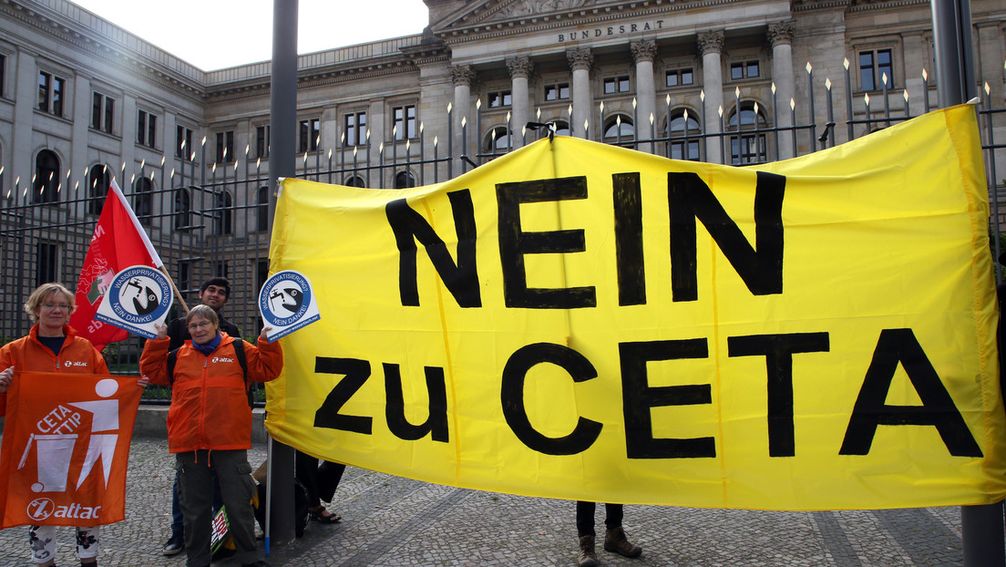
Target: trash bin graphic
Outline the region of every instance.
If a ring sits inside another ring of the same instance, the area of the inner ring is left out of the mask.
[[[78,435],[74,434],[31,434],[22,457],[18,466],[18,470],[23,469],[26,463],[33,442],[36,448],[37,462],[37,482],[33,484],[31,488],[33,492],[65,492],[71,460]]]

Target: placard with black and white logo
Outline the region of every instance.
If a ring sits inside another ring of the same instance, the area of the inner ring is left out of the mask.
[[[95,318],[146,338],[157,338],[155,325],[164,323],[172,304],[173,298],[170,284],[166,276],[157,269],[142,265],[135,265],[123,269],[114,276],[95,314]]]
[[[271,276],[260,291],[259,300],[260,313],[266,326],[272,328],[267,335],[267,341],[272,342],[320,319],[317,302],[308,279],[301,273],[291,270],[285,270]]]

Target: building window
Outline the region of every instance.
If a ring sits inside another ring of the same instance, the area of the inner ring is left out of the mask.
[[[56,116],[63,116],[66,83],[65,79],[44,71],[40,71],[38,79],[38,109]]]
[[[665,86],[668,88],[691,85],[694,84],[694,74],[692,68],[684,68],[667,71],[665,77]]]
[[[317,151],[320,140],[320,119],[301,120],[299,123],[299,142],[298,151],[302,153],[309,151]]]
[[[260,290],[265,284],[268,279],[269,263],[269,259],[256,259],[255,262],[255,289]]]
[[[113,126],[115,99],[112,98],[98,92],[92,92],[92,113],[90,126],[92,129],[102,131],[109,134],[113,134]]]
[[[177,124],[176,129],[176,137],[175,156],[185,161],[192,161],[194,153],[192,147],[192,139],[193,131],[189,128]]]
[[[554,84],[547,84],[544,88],[544,97],[546,101],[565,100],[570,98],[569,83],[556,83]]]
[[[88,201],[88,213],[99,216],[102,210],[110,183],[110,174],[106,165],[98,164],[91,167],[89,171],[87,183],[89,200]]]
[[[512,146],[512,141],[508,129],[504,126],[497,126],[492,129],[484,136],[482,146],[482,153],[487,154],[495,155],[506,153]]]
[[[632,119],[626,115],[621,114],[617,114],[606,118],[604,132],[603,141],[607,143],[619,143],[625,141],[631,141],[635,134]]]
[[[351,176],[344,181],[343,185],[350,187],[362,188],[366,187],[364,179],[359,176]]]
[[[405,171],[400,171],[395,176],[394,189],[414,187],[416,186],[415,179],[411,172]]]
[[[731,149],[731,164],[738,165],[767,162],[766,139],[765,134],[757,132],[758,129],[763,129],[767,127],[767,123],[760,110],[756,115],[753,101],[742,101],[740,104],[739,121],[738,125],[738,113],[735,108],[729,119],[728,131],[734,130],[735,134],[730,137]]]
[[[4,92],[6,69],[6,55],[0,53],[0,98],[3,98]]]
[[[393,107],[393,131],[395,140],[412,139],[417,136],[416,129],[416,105],[408,105],[400,107]],[[403,124],[403,113],[405,118],[404,127]]]
[[[760,76],[759,61],[755,60],[750,61],[737,62],[731,63],[730,70],[732,80],[738,80],[756,78]]]
[[[268,158],[271,141],[271,125],[256,126],[256,156],[259,158]]]
[[[256,230],[260,232],[264,232],[269,230],[269,190],[268,186],[262,186],[257,189],[256,200]]]
[[[178,269],[177,273],[178,279],[176,283],[180,293],[186,293],[190,291],[192,287],[192,262],[189,260],[180,260],[178,263]]]
[[[156,148],[156,128],[157,116],[143,110],[139,110],[137,116],[137,143],[152,148]]]
[[[151,221],[153,213],[153,181],[146,177],[139,177],[134,183],[134,210],[137,217],[141,222],[148,223]]]
[[[507,107],[512,105],[512,96],[510,90],[505,90],[501,91],[496,91],[487,93],[488,108],[492,108]]]
[[[884,75],[887,80],[886,84],[887,88],[892,88],[894,83],[892,49],[882,49],[859,51],[860,90],[865,91],[872,91],[884,88]]]
[[[212,217],[213,221],[212,231],[214,235],[230,235],[233,231],[233,205],[231,195],[226,191],[222,191],[214,195],[214,209]]]
[[[234,154],[234,131],[216,132],[216,163],[223,163],[229,158],[233,158]]]
[[[358,146],[367,144],[367,117],[366,112],[361,112],[357,113],[345,114],[344,130],[347,146]]]
[[[630,83],[628,74],[623,76],[611,77],[603,79],[603,93],[607,95],[610,94],[626,93],[630,91]]]
[[[189,192],[186,189],[180,188],[175,191],[173,213],[174,217],[173,221],[175,230],[186,229],[191,227],[191,208]]]
[[[35,175],[32,187],[32,203],[52,203],[57,202],[61,179],[60,174],[60,164],[58,156],[50,150],[41,150],[36,157]]]
[[[700,157],[700,151],[699,136],[701,135],[700,126],[691,113],[683,109],[672,110],[670,128],[667,135],[670,140],[670,157],[674,159],[699,161]]]
[[[46,283],[59,281],[58,272],[58,256],[59,248],[58,243],[41,241],[37,244],[36,255],[37,266],[36,267],[36,286]]]
[[[214,264],[214,277],[228,277],[228,261],[216,261]]]

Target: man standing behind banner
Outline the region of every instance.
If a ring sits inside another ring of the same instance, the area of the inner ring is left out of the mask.
[[[97,374],[105,374],[109,371],[102,356],[87,339],[78,336],[75,330],[67,324],[75,308],[75,295],[59,283],[46,283],[33,290],[23,308],[34,323],[28,335],[4,345],[0,350],[0,407],[0,417],[6,414],[6,393],[14,377],[14,371],[28,371]],[[32,563],[44,566],[54,566],[56,552],[55,526],[42,526],[34,525],[29,528],[29,539]],[[83,566],[97,565],[99,527],[77,527],[76,532],[77,553]]]
[[[227,302],[231,293],[229,281],[222,277],[214,277],[204,282],[200,287],[199,298],[202,304],[210,307],[216,312],[219,322],[219,329],[234,338],[240,338],[240,332],[234,324],[224,319],[221,310]],[[171,535],[162,548],[162,555],[172,556],[181,552],[184,547],[184,527],[179,496],[179,479],[177,473],[172,487],[172,516]],[[170,339],[169,352],[178,348],[191,337],[187,328],[185,317],[179,317],[169,322],[167,334]],[[219,489],[216,489],[214,501],[218,501]]]
[[[265,337],[270,328],[264,328],[255,346],[220,332],[218,314],[208,305],[200,305],[193,308],[185,318],[191,340],[180,347],[174,356],[174,367],[169,369],[169,342],[166,326],[157,325],[158,339],[147,341],[140,362],[141,373],[149,377],[152,384],[172,384],[172,400],[167,419],[169,451],[175,455],[180,476],[181,498],[188,566],[202,567],[211,564],[210,543],[212,513],[213,471],[217,477],[230,523],[230,529],[238,549],[237,557],[243,566],[267,565],[258,556],[254,535],[254,520],[251,499],[255,489],[246,455],[251,443],[252,414],[247,402],[247,381],[264,382],[276,379],[283,367],[283,354],[279,343],[268,343]],[[238,361],[238,348],[242,348],[247,362],[247,376]]]

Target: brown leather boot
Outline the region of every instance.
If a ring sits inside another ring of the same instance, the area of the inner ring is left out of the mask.
[[[579,536],[579,542],[580,552],[578,558],[578,567],[598,567],[599,563],[596,556],[595,549],[595,536],[592,535]]]
[[[603,547],[605,551],[614,552],[629,558],[636,558],[640,556],[642,552],[642,548],[629,542],[622,527],[612,529],[607,528]]]

